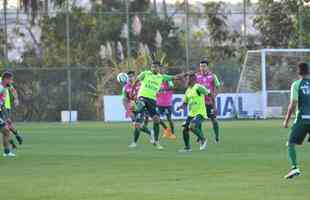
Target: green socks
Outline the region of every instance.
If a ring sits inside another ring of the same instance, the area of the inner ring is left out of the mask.
[[[295,146],[294,144],[289,144],[288,147],[288,153],[289,159],[292,165],[292,168],[297,168],[297,157],[296,153]]]
[[[158,142],[159,140],[159,136],[160,126],[159,125],[161,124],[157,123],[154,123],[153,128],[154,130],[155,142]]]
[[[219,141],[219,125],[217,121],[213,121],[212,124],[213,124],[213,128],[215,136],[215,140],[218,141]]]
[[[199,128],[192,129],[192,132],[198,137],[199,141],[204,142],[205,140],[205,138],[203,134],[202,129],[198,127]]]
[[[189,131],[184,129],[183,132],[183,138],[185,146],[186,149],[190,149],[190,140]]]
[[[140,135],[140,129],[136,128],[134,130],[134,141],[136,144],[138,140]]]
[[[141,129],[141,131],[147,134],[147,135],[151,135],[151,132],[147,126],[143,126]]]
[[[169,124],[171,129],[172,134],[175,134],[174,125],[171,119],[168,119]]]
[[[167,127],[167,125],[162,121],[164,120],[160,120],[160,124],[165,130]]]

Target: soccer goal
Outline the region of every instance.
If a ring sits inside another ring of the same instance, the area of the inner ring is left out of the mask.
[[[282,117],[286,112],[290,96],[290,86],[293,81],[297,79],[296,70],[296,66],[299,62],[304,61],[309,63],[310,59],[310,49],[263,49],[259,50],[251,50],[246,53],[240,76],[240,77],[237,89],[237,94],[251,94],[256,95],[257,105],[255,109],[251,114],[251,116],[239,116],[242,117],[271,118],[275,118]],[[241,115],[237,108],[237,115]],[[253,98],[248,101],[253,101]]]

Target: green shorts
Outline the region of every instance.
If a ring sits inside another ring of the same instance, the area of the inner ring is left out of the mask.
[[[303,142],[305,138],[310,132],[310,124],[308,123],[304,123],[300,120],[297,120],[293,125],[290,132],[289,137],[288,143],[290,144],[294,144],[301,145]]]

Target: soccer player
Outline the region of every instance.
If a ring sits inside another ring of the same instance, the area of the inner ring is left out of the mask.
[[[205,96],[205,100],[207,113],[208,118],[211,119],[212,124],[214,133],[215,135],[215,141],[218,145],[219,141],[219,124],[216,118],[216,105],[215,98],[217,94],[217,90],[219,90],[221,85],[220,81],[219,80],[215,74],[210,71],[209,67],[209,63],[207,59],[205,59],[200,62],[199,70],[200,71],[196,73],[196,82],[204,86],[211,91],[211,96]]]
[[[160,116],[165,116],[169,124],[169,127],[165,124],[163,120],[160,121],[160,123],[164,129],[164,134],[163,136],[170,139],[176,139],[174,128],[174,124],[172,120],[172,104],[173,92],[173,88],[174,86],[173,81],[164,81],[161,86],[159,91],[157,95],[157,99],[156,101],[158,109]]]
[[[295,121],[291,129],[287,145],[288,147],[288,156],[291,163],[292,167],[288,174],[284,177],[287,179],[290,179],[295,177],[301,175],[301,171],[298,167],[295,145],[301,145],[306,137],[310,130],[310,82],[309,67],[307,63],[303,62],[298,64],[297,69],[299,77],[299,80],[294,81],[291,86],[291,93],[290,102],[286,116],[283,125],[287,129],[292,114],[296,109],[296,116]]]
[[[151,66],[151,69],[146,71],[141,72],[138,76],[133,87],[133,89],[139,80],[141,83],[141,87],[138,93],[137,109],[137,113],[143,113],[145,108],[153,121],[153,127],[155,139],[155,143],[154,143],[157,149],[161,150],[164,148],[160,145],[159,141],[160,121],[160,117],[157,111],[156,106],[156,101],[157,93],[159,92],[161,85],[164,81],[172,81],[170,80],[176,79],[180,76],[184,76],[183,75],[171,76],[164,74],[160,74],[162,66],[160,62],[156,61],[154,61]]]
[[[134,128],[133,142],[128,146],[131,148],[137,147],[137,143],[140,135],[140,131],[145,132],[150,138],[151,143],[154,143],[154,141],[152,133],[148,128],[147,126],[148,122],[148,117],[145,112],[140,113],[141,116],[136,116],[140,114],[135,112],[135,103],[136,97],[133,95],[138,93],[140,88],[140,84],[136,84],[136,85],[133,89],[133,83],[135,79],[135,72],[130,70],[127,74],[129,78],[128,82],[127,82],[123,88],[123,94],[122,92],[123,100],[123,105],[126,111],[126,118],[131,118]],[[142,127],[141,128],[140,124],[143,123]]]
[[[202,85],[196,83],[196,78],[195,74],[189,74],[187,82],[187,88],[184,99],[183,104],[177,108],[177,110],[184,109],[187,105],[189,108],[189,113],[187,118],[183,126],[183,138],[185,146],[180,152],[191,152],[192,150],[190,143],[189,131],[193,132],[198,138],[200,143],[200,150],[207,150],[207,140],[204,135],[202,129],[202,124],[203,120],[207,118],[207,115],[205,101],[205,96],[210,95],[210,91]]]
[[[2,76],[2,80],[0,84],[0,108],[1,106],[0,115],[0,130],[2,133],[4,151],[3,156],[6,157],[14,157],[15,155],[11,150],[10,145],[10,141],[9,143],[10,137],[10,131],[8,127],[6,125],[6,121],[4,117],[3,109],[6,97],[6,88],[8,88],[10,83],[11,83],[13,76],[13,74],[9,72],[4,72]]]
[[[16,139],[20,145],[23,143],[23,139],[16,128],[13,125],[11,118],[11,113],[13,105],[14,103],[14,106],[18,106],[19,104],[17,91],[13,85],[13,79],[10,81],[12,81],[5,90],[6,90],[6,96],[4,104],[4,111],[6,119],[6,124],[9,130],[14,134]],[[13,139],[11,139],[10,142],[13,148],[15,148],[17,147]]]

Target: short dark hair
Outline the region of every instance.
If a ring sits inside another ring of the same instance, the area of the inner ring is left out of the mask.
[[[209,62],[207,58],[203,59],[200,63],[200,64],[204,64],[209,65]]]
[[[9,71],[5,71],[2,75],[2,79],[8,78],[12,78],[13,77],[13,73]]]
[[[305,62],[300,62],[298,65],[298,75],[305,75],[309,74],[309,68],[307,63]]]
[[[131,70],[127,72],[127,75],[135,75],[135,71]]]

